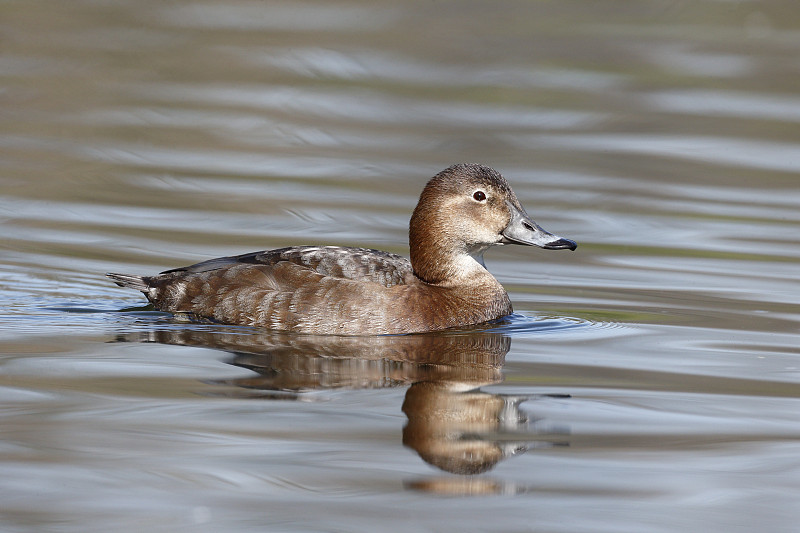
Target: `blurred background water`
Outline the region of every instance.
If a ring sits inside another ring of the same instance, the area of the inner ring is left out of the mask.
[[[2,263],[0,267],[0,530],[5,531],[637,531],[795,531],[800,514],[800,282],[800,12],[793,1],[478,1],[189,2],[9,0],[0,5]],[[181,324],[162,314],[135,309],[144,299],[107,282],[105,271],[152,273],[218,256],[297,244],[372,246],[405,255],[408,219],[425,180],[454,162],[482,162],[503,172],[530,213],[547,229],[580,242],[575,254],[508,247],[488,252],[487,265],[509,291],[517,314],[498,324],[448,334],[386,339],[319,339],[245,329]]]

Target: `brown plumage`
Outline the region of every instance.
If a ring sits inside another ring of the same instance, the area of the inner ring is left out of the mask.
[[[142,291],[157,310],[188,314],[221,323],[266,327],[270,329],[319,334],[360,335],[414,333],[482,323],[512,313],[512,306],[505,290],[483,265],[482,253],[493,244],[533,244],[548,249],[575,249],[576,243],[545,232],[529,218],[502,175],[485,166],[461,164],[450,167],[429,180],[412,215],[409,234],[411,260],[387,252],[358,248],[299,246],[216,259],[150,276],[107,274],[116,284]]]

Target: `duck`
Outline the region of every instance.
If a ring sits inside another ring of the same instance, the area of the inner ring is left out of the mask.
[[[444,169],[428,181],[411,216],[409,227],[409,259],[397,254],[366,248],[330,246],[295,246],[217,258],[147,276],[112,273],[106,275],[119,286],[141,291],[155,309],[201,321],[318,335],[391,335],[421,333],[477,325],[503,318],[514,311],[507,291],[485,266],[483,253],[493,246],[512,245],[536,246],[547,250],[576,249],[576,242],[545,231],[528,215],[505,178],[498,171],[480,164],[457,164]]]

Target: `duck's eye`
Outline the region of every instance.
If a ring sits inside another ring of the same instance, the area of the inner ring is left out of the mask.
[[[484,192],[479,190],[473,194],[473,198],[477,201],[479,202],[483,202],[486,198],[486,196]]]

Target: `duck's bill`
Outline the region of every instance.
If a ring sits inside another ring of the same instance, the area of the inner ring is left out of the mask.
[[[537,224],[525,213],[510,203],[508,204],[512,214],[512,218],[509,224],[502,232],[501,244],[510,244],[531,245],[551,250],[565,249],[574,250],[577,248],[577,243],[569,239],[563,238],[545,231]]]

